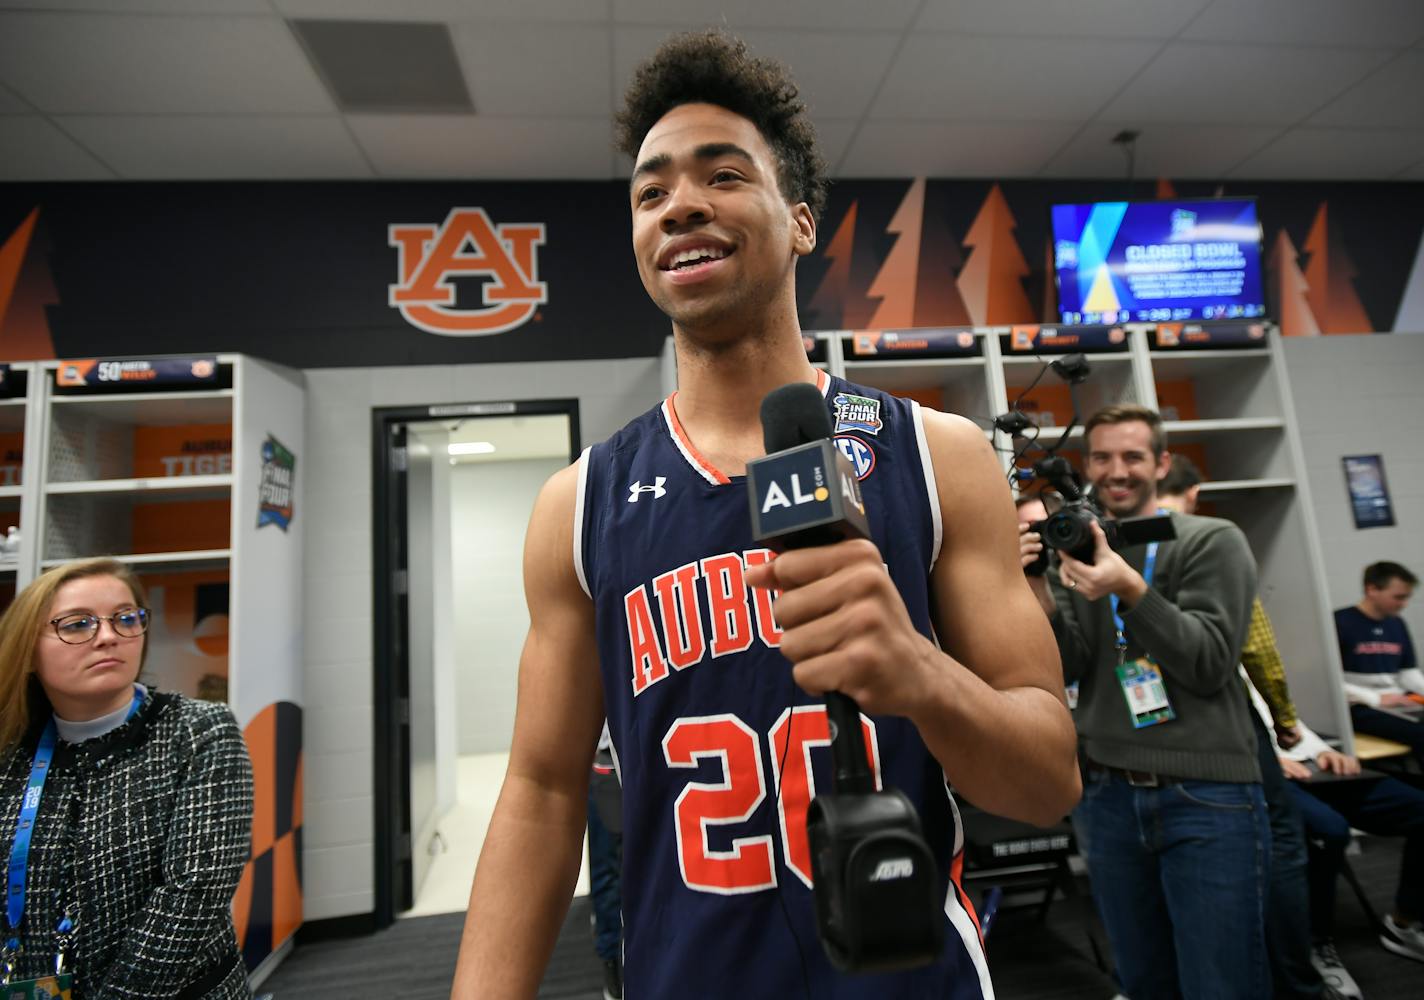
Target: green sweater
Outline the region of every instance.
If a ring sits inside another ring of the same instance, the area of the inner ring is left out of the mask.
[[[1104,765],[1189,779],[1230,782],[1261,781],[1249,704],[1236,677],[1256,589],[1256,565],[1242,532],[1228,520],[1172,513],[1177,539],[1160,544],[1150,591],[1136,607],[1121,606],[1129,661],[1148,654],[1159,666],[1176,719],[1136,730],[1116,673],[1115,631],[1109,597],[1090,602],[1061,586],[1055,573],[1049,576],[1058,610],[1052,619],[1067,682],[1080,682],[1075,721],[1088,760]],[[1135,546],[1120,553],[1137,572],[1143,571],[1147,546]]]

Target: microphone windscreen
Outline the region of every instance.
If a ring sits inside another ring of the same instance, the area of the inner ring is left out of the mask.
[[[771,454],[814,441],[830,438],[832,434],[832,425],[824,396],[819,388],[812,383],[798,382],[784,385],[767,394],[762,402],[760,411],[766,453]]]

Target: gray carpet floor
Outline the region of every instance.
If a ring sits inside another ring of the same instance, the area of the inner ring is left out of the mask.
[[[406,919],[373,936],[299,946],[262,987],[277,1000],[351,1000],[358,997],[399,997],[403,1000],[447,1000],[464,914]],[[999,1000],[1107,1000],[1116,992],[1111,980],[1096,964],[1088,930],[1094,919],[1087,895],[1055,901],[1043,921],[1030,909],[1000,912],[988,938],[991,967]],[[1367,1000],[1417,1000],[1424,995],[1424,965],[1386,952],[1377,941],[1355,897],[1343,883],[1339,888],[1336,940],[1344,962],[1359,982]],[[602,969],[592,950],[587,898],[574,900],[538,996],[550,1000],[600,1000]],[[1391,906],[1400,858],[1399,840],[1369,838],[1352,865],[1377,911],[1386,914]]]

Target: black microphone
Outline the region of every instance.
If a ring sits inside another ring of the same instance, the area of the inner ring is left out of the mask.
[[[902,970],[933,963],[942,951],[944,917],[936,863],[926,844],[912,803],[898,788],[875,792],[856,702],[834,690],[825,695],[834,763],[833,793],[816,795],[808,808],[807,823],[819,936],[829,958],[838,969],[849,972]],[[832,425],[824,396],[814,384],[792,382],[767,394],[760,409],[767,456],[748,462],[747,479],[754,536],[776,551],[827,545],[850,538],[872,538],[854,468],[831,441]]]
[[[850,538],[871,538],[858,482],[848,461],[831,442],[832,425],[824,397],[817,387],[808,383],[788,383],[764,397],[760,410],[766,456],[747,465],[755,537],[777,551],[827,545]],[[874,789],[859,723],[859,710],[852,699],[835,691],[825,695],[831,726],[836,791],[869,792]]]
[[[852,466],[831,441],[832,427],[825,399],[817,387],[807,383],[792,383],[774,390],[764,398],[760,409],[766,455],[748,464],[749,497],[754,537],[778,551],[830,544],[848,538],[871,538],[859,484]]]

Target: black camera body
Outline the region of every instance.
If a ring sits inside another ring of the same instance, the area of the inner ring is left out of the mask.
[[[1032,523],[1029,528],[1040,535],[1044,545],[1038,561],[1026,568],[1027,575],[1041,575],[1047,570],[1049,548],[1064,553],[1090,566],[1094,561],[1095,543],[1092,531],[1094,522],[1100,526],[1111,549],[1117,551],[1127,547],[1175,538],[1175,529],[1168,515],[1154,515],[1116,520],[1106,518],[1096,504],[1079,486],[1075,475],[1065,459],[1051,456],[1035,463],[1035,474],[1049,481],[1064,499],[1063,507],[1045,519]]]
[[[1103,529],[1110,547],[1117,549],[1119,532],[1116,523],[1101,516],[1086,500],[1081,499],[1073,504],[1065,504],[1064,508],[1044,519],[1031,524],[1030,529],[1040,535],[1045,547],[1039,561],[1042,566],[1035,575],[1040,575],[1047,570],[1047,550],[1052,549],[1066,553],[1081,562],[1093,564],[1095,544],[1091,529],[1093,523],[1099,524]],[[1035,563],[1031,570],[1040,564]]]

